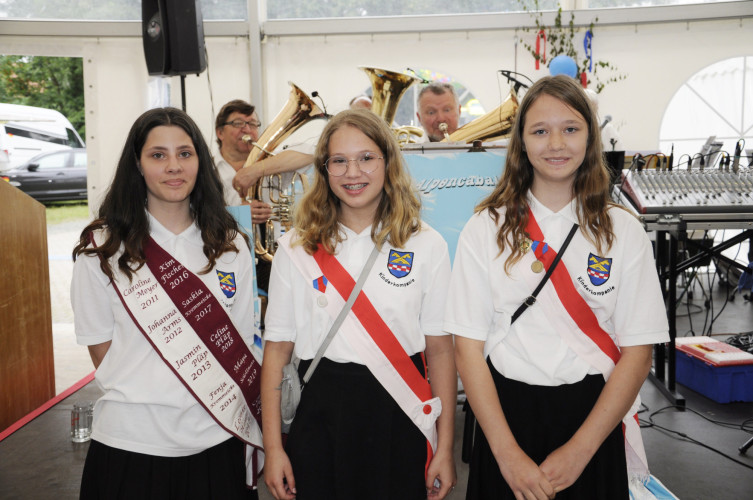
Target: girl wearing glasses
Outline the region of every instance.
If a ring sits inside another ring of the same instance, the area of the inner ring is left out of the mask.
[[[447,245],[437,232],[420,221],[420,204],[394,135],[381,118],[366,110],[347,110],[332,118],[323,131],[315,155],[316,180],[297,208],[294,229],[282,237],[273,261],[266,318],[264,363],[262,370],[262,400],[266,483],[276,499],[404,499],[443,498],[456,483],[452,446],[457,381],[451,339],[441,328],[450,268]],[[301,360],[298,371],[303,376],[344,304],[375,245],[380,251],[359,295],[302,392],[302,398],[285,445],[281,439],[280,390],[283,366],[294,356]]]

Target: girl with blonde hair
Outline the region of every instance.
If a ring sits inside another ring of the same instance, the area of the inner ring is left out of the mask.
[[[280,239],[271,273],[262,376],[262,403],[266,453],[265,480],[275,499],[408,499],[443,498],[456,483],[452,446],[457,384],[451,337],[441,330],[450,266],[447,246],[440,235],[420,220],[420,204],[393,133],[380,117],[366,110],[347,110],[334,117],[323,130],[315,157],[315,181],[296,209],[294,228]],[[361,274],[367,272],[363,287],[302,392],[302,398],[285,444],[281,438],[280,389],[283,368],[294,354],[300,361],[298,375],[304,375]],[[364,267],[370,252],[378,252],[372,270]]]

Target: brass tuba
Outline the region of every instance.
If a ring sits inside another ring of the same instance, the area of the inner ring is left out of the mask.
[[[292,223],[292,206],[295,201],[295,185],[299,181],[304,191],[307,187],[307,181],[305,175],[296,172],[289,186],[283,187],[281,175],[262,177],[250,190],[245,200],[250,201],[251,197],[262,200],[264,191],[269,189],[268,198],[272,207],[272,216],[265,224],[265,236],[262,238],[261,223],[254,226],[255,254],[264,260],[271,261],[276,249],[276,239],[274,221],[278,221],[285,230],[289,230]],[[275,148],[301,126],[314,119],[330,117],[318,107],[309,96],[293,83],[289,82],[292,88],[287,103],[264,131],[257,141],[252,143],[253,147],[247,158],[243,168],[249,167],[254,163],[272,155]],[[272,195],[271,190],[279,190],[280,194]],[[251,139],[244,137],[247,142]]]
[[[420,82],[420,78],[407,74],[376,68],[359,66],[369,77],[372,87],[372,112],[383,118],[388,125],[392,126],[401,98],[406,91],[413,83]],[[405,126],[392,129],[401,145],[410,142],[414,142],[410,136],[414,135],[419,136],[423,135],[423,129],[416,127]]]
[[[484,115],[479,117],[459,128],[447,137],[441,142],[460,142],[471,143],[476,140],[487,141],[493,141],[508,137],[512,129],[519,104],[516,93],[511,89],[502,104],[492,111]]]

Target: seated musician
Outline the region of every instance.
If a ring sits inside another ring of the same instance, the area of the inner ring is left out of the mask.
[[[222,107],[216,118],[215,128],[219,152],[219,156],[215,161],[223,183],[226,205],[235,206],[247,203],[251,204],[252,220],[253,224],[263,224],[272,216],[272,208],[268,203],[248,197],[248,192],[262,176],[294,171],[311,164],[314,156],[305,150],[286,150],[274,156],[270,156],[245,168],[243,166],[253,147],[252,143],[259,139],[261,124],[254,106],[242,100],[232,100]],[[260,259],[256,266],[258,287],[263,290],[267,289],[271,264]],[[248,136],[251,140],[244,140],[244,136]]]
[[[448,83],[432,82],[421,89],[418,98],[418,105],[417,118],[424,130],[429,141],[434,142],[442,141],[445,137],[445,132],[448,136],[459,128],[459,123],[461,106],[456,93],[452,85]],[[442,130],[441,123],[446,124],[446,130]]]

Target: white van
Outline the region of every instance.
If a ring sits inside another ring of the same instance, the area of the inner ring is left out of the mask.
[[[54,150],[85,147],[84,142],[66,117],[56,110],[21,105],[0,103],[0,170],[17,167],[40,153]],[[4,156],[8,158],[7,163],[2,161]]]
[[[0,136],[0,172],[7,170],[11,168],[10,157],[10,140],[4,132]]]

